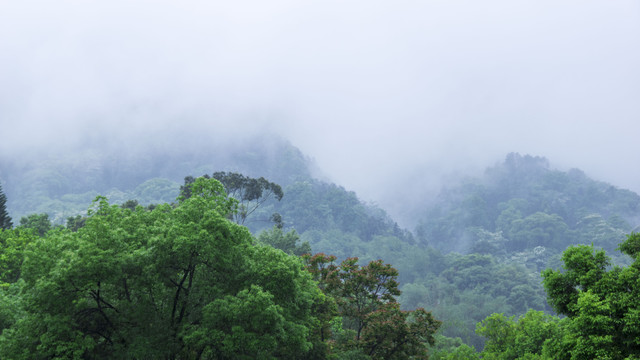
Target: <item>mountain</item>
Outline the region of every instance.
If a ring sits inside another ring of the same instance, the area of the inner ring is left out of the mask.
[[[534,249],[554,253],[562,252],[570,244],[593,244],[612,253],[625,236],[640,224],[640,196],[628,190],[620,189],[612,185],[591,179],[578,169],[563,171],[553,169],[546,158],[512,153],[501,163],[487,169],[482,177],[468,178],[441,191],[435,205],[423,210],[423,216],[416,230],[418,243],[433,246],[445,252],[454,251],[464,253],[515,253]]]
[[[309,243],[313,251],[336,255],[340,259],[356,256],[364,263],[381,258],[398,269],[402,293],[400,301],[405,309],[424,307],[444,322],[440,335],[455,338],[481,349],[485,340],[475,333],[475,324],[495,312],[510,315],[524,314],[529,308],[552,312],[541,284],[540,270],[559,267],[561,252],[569,245],[578,243],[593,244],[614,255],[617,244],[640,224],[640,195],[591,179],[579,170],[560,171],[553,168],[546,158],[510,153],[504,161],[488,168],[483,175],[450,182],[435,199],[407,199],[407,206],[416,209],[421,219],[414,232],[403,229],[382,209],[362,201],[354,192],[322,179],[313,162],[286,140],[265,137],[242,142],[198,142],[185,147],[163,143],[149,149],[115,146],[107,149],[88,146],[82,151],[59,157],[56,153],[0,158],[0,181],[7,196],[9,212],[17,226],[20,217],[35,213],[48,213],[55,224],[64,224],[68,217],[85,213],[96,195],[104,195],[117,205],[133,199],[144,205],[175,201],[185,177],[210,175],[217,171],[234,171],[253,177],[263,177],[282,186],[285,194],[281,201],[271,200],[263,204],[245,223],[256,236],[274,225],[268,220],[275,211],[282,215],[284,230]],[[628,263],[628,258],[619,254],[613,262]]]
[[[300,151],[285,141],[277,138],[263,138],[258,141],[227,142],[199,141],[194,144],[183,145],[178,141],[153,146],[149,148],[118,146],[109,147],[99,146],[87,146],[72,152],[60,152],[54,151],[22,155],[0,156],[0,179],[9,200],[8,207],[12,216],[17,219],[28,214],[47,212],[55,223],[62,223],[69,216],[83,213],[98,194],[107,196],[115,204],[131,199],[136,199],[143,204],[174,201],[178,195],[180,185],[186,175],[200,175],[220,170],[240,172],[249,176],[263,176],[284,186],[299,179],[309,179],[314,165]]]

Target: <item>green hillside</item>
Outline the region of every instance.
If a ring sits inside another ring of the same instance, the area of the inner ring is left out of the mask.
[[[534,251],[545,254],[543,258],[548,259],[573,244],[593,244],[611,253],[628,233],[640,224],[640,196],[630,191],[617,188],[613,185],[589,179],[582,171],[575,169],[563,171],[553,169],[547,159],[513,153],[508,155],[503,163],[487,169],[482,177],[465,179],[460,183],[443,189],[435,205],[424,211],[422,219],[416,230],[417,238],[421,244],[433,246],[445,252],[502,254],[503,256]],[[549,264],[539,263],[543,268]]]
[[[530,309],[554,313],[548,303],[539,272],[547,268],[559,269],[563,250],[574,244],[592,244],[614,256],[613,263],[628,265],[632,259],[613,250],[640,224],[640,195],[591,179],[579,170],[560,171],[553,168],[547,159],[510,153],[503,162],[487,169],[482,176],[449,183],[435,199],[401,199],[419,210],[421,220],[414,231],[403,229],[382,209],[365,203],[353,192],[317,177],[318,171],[307,157],[286,141],[269,139],[239,144],[178,151],[171,147],[150,152],[116,151],[101,153],[90,149],[67,158],[43,157],[37,160],[3,159],[0,165],[0,181],[7,196],[8,209],[16,227],[25,215],[47,213],[53,224],[66,225],[67,218],[85,214],[96,195],[105,195],[113,205],[135,200],[142,205],[175,203],[186,176],[210,176],[217,171],[237,172],[252,177],[263,177],[281,186],[285,194],[280,201],[272,199],[264,203],[244,223],[258,240],[281,248],[308,243],[312,251],[335,255],[339,261],[357,256],[362,264],[381,259],[397,268],[402,309],[426,308],[442,321],[439,344],[444,347],[464,343],[481,350],[487,337],[476,333],[476,325],[493,313],[502,313],[506,316],[526,314]],[[275,213],[281,214],[282,230],[274,230],[270,216]],[[43,219],[33,216],[32,223]]]

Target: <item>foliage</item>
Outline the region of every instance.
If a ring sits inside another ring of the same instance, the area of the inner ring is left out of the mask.
[[[483,359],[528,359],[541,358],[555,339],[562,338],[562,329],[558,318],[539,311],[529,310],[526,314],[516,319],[512,316],[508,318],[501,314],[495,313],[488,317],[477,325],[476,332],[487,339],[484,349],[481,354]]]
[[[413,282],[402,285],[400,300],[404,308],[424,307],[430,309],[438,319],[445,319],[439,333],[450,338],[459,337],[467,344],[479,349],[483,347],[484,339],[474,332],[477,323],[496,311],[510,315],[521,314],[532,308],[536,310],[551,310],[545,303],[545,295],[539,279],[530,275],[530,271],[521,265],[499,262],[491,255],[472,254],[464,255],[452,253],[440,258],[435,254],[424,258],[426,262],[440,262],[440,266],[431,268],[425,266],[422,276],[416,278]]]
[[[316,180],[309,179],[297,182],[285,187],[286,200],[274,205],[274,209],[286,220],[285,225],[293,227],[302,235],[308,231],[337,232],[352,235],[365,242],[369,242],[376,236],[395,236],[409,243],[413,242],[412,235],[398,226],[385,212],[375,207],[364,204],[355,194],[339,186]]]
[[[287,143],[257,141],[250,144],[227,145],[211,152],[212,146],[193,145],[192,151],[165,148],[165,144],[148,154],[84,151],[69,159],[59,160],[46,156],[28,163],[18,164],[7,158],[0,162],[0,172],[11,201],[9,209],[16,219],[31,213],[47,213],[54,225],[66,222],[68,230],[79,231],[87,220],[84,211],[98,193],[107,194],[113,204],[135,199],[141,204],[171,202],[179,191],[179,182],[184,174],[210,172],[217,168],[257,179],[262,176],[281,184],[286,196],[279,201],[273,197],[258,207],[245,223],[259,240],[295,254],[306,252],[300,248],[306,241],[316,251],[335,254],[340,261],[357,255],[363,264],[381,258],[398,268],[401,310],[423,307],[431,310],[436,318],[445,320],[439,331],[449,337],[459,337],[469,345],[482,350],[484,339],[474,332],[475,324],[493,313],[518,316],[530,309],[549,310],[539,278],[541,269],[560,266],[562,252],[568,244],[581,243],[603,248],[609,253],[637,223],[640,196],[590,179],[578,170],[556,171],[545,158],[509,154],[504,162],[488,169],[482,176],[449,183],[432,206],[416,206],[421,221],[414,235],[399,227],[383,210],[359,200],[356,194],[339,186],[311,178],[312,166],[299,151]],[[330,297],[313,306],[324,327],[314,329],[314,335],[322,339],[323,332],[337,336],[329,324],[336,318]],[[345,344],[356,336],[349,319],[340,317]],[[612,264],[630,264],[628,256],[613,254]],[[273,222],[265,221],[274,213],[280,214],[279,232],[272,228]],[[344,348],[342,355],[367,356],[357,348]],[[570,349],[570,337],[563,337],[557,348]],[[15,292],[20,283],[6,282]],[[323,342],[312,340],[315,352]],[[429,199],[420,197],[415,200],[427,205]],[[128,206],[132,213],[146,210]],[[466,353],[461,345],[455,351]],[[250,294],[260,294],[256,288]]]
[[[236,172],[215,172],[212,177],[222,183],[228,195],[238,201],[238,209],[231,214],[236,223],[243,225],[247,218],[256,211],[259,207],[272,198],[280,201],[284,194],[280,185],[270,182],[263,177],[257,178],[252,178]],[[185,178],[185,184],[181,188],[181,192],[180,199],[187,199],[192,195],[190,186],[195,180],[191,175]],[[280,214],[273,214],[272,219],[278,219]],[[203,178],[210,178],[206,174]]]
[[[66,227],[70,230],[75,232],[77,230],[85,225],[87,218],[80,215],[76,215],[76,216],[67,218]]]
[[[334,356],[379,359],[407,359],[427,357],[427,346],[435,343],[434,335],[441,323],[422,308],[412,311],[401,311],[395,297],[400,294],[396,280],[398,274],[397,270],[380,260],[372,261],[365,266],[359,266],[357,258],[348,258],[339,265],[334,265],[335,257],[320,253],[315,255],[307,255],[303,256],[307,264],[307,269],[319,283],[320,288],[327,294],[335,298],[341,322],[338,326],[333,325]]]
[[[263,231],[257,236],[257,241],[262,244],[269,245],[277,249],[283,250],[285,253],[299,256],[305,254],[311,253],[311,248],[308,242],[301,242],[300,237],[295,230],[291,230],[286,233],[280,228],[275,225],[272,229]]]
[[[19,228],[8,230],[0,230],[0,288],[7,288],[10,284],[15,283],[21,278],[21,269],[24,258],[24,252],[28,245],[35,241],[38,237],[37,232],[32,229]]]
[[[416,229],[416,241],[423,247],[433,247],[445,255],[439,259],[432,257],[426,263],[436,260],[442,265],[436,267],[426,264],[416,273],[402,269],[403,276],[414,275],[404,282],[402,302],[407,307],[423,306],[445,321],[440,332],[449,337],[459,337],[466,343],[482,350],[484,339],[474,332],[475,324],[493,313],[502,313],[507,316],[523,314],[529,309],[549,311],[550,307],[546,304],[544,290],[538,280],[541,269],[559,265],[562,252],[571,244],[593,244],[610,252],[618,244],[637,222],[640,211],[640,195],[592,180],[579,170],[560,171],[552,169],[547,159],[510,153],[503,162],[488,169],[479,178],[465,178],[442,189],[435,202],[423,207],[421,220]],[[630,261],[624,254],[614,257],[612,263],[622,265]],[[482,263],[480,255],[490,256],[491,261]],[[384,259],[402,264],[392,256],[385,255]],[[312,242],[314,249],[325,250]],[[459,256],[470,256],[464,260]]]
[[[293,182],[309,178],[312,164],[299,150],[282,138],[261,136],[249,142],[223,141],[211,141],[211,133],[190,133],[188,141],[178,137],[143,147],[137,146],[107,146],[102,142],[87,142],[80,151],[61,153],[55,149],[10,155],[6,153],[0,154],[0,171],[5,191],[9,199],[8,209],[15,220],[32,213],[47,212],[54,223],[63,223],[67,217],[82,214],[98,194],[107,195],[113,204],[136,198],[143,205],[174,202],[179,193],[180,185],[185,174],[203,174],[218,169],[242,173],[254,177],[262,176],[284,186]],[[115,189],[124,193],[122,197],[116,197]]]
[[[632,229],[628,221],[636,221],[640,205],[640,196],[627,190],[618,189],[610,185],[589,179],[580,171],[575,169],[565,172],[551,169],[547,159],[512,153],[508,155],[503,163],[488,169],[480,179],[469,178],[442,190],[436,203],[425,211],[422,220],[416,230],[420,242],[436,247],[444,251],[469,252],[479,242],[486,241],[483,237],[476,236],[478,228],[490,233],[500,233],[502,237],[498,250],[503,248],[511,252],[525,251],[540,246],[557,251],[562,251],[568,246],[577,243],[588,244],[593,243],[610,251],[624,238],[624,234]]]
[[[543,272],[544,284],[550,303],[558,313],[568,316],[567,331],[559,348],[564,350],[565,358],[578,359],[590,358],[607,359],[621,359],[639,357],[640,353],[640,267],[638,252],[640,245],[640,234],[632,233],[618,248],[635,260],[629,267],[609,267],[610,261],[603,250],[597,250],[592,246],[580,245],[570,247],[563,253],[564,271],[548,269]]]
[[[37,232],[39,236],[44,236],[51,228],[51,223],[49,217],[47,213],[43,213],[41,214],[32,214],[26,217],[22,217],[20,221],[20,227],[28,229],[33,229]]]
[[[197,179],[192,186],[193,196],[176,207],[161,204],[150,211],[138,206],[133,210],[110,205],[105,198],[98,198],[90,211],[85,226],[74,232],[59,227],[27,246],[21,277],[23,282],[23,315],[0,335],[0,357],[13,359],[30,358],[214,358],[221,359],[262,358],[295,358],[310,351],[317,322],[312,310],[324,298],[299,260],[269,247],[254,247],[248,230],[225,219],[235,205],[235,200],[226,197],[222,186],[217,180]]]
[[[430,352],[431,354],[430,359],[435,360],[478,360],[480,359],[479,355],[474,348],[466,344],[459,338],[452,338],[446,337],[438,333],[436,336],[435,346],[431,347]]]
[[[8,213],[6,205],[7,199],[7,198],[2,189],[2,187],[0,184],[0,229],[11,229],[13,225],[12,220]]]

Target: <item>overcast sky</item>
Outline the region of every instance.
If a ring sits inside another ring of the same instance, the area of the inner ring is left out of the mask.
[[[251,131],[279,132],[314,159],[332,179],[369,200],[385,204],[394,194],[394,176],[404,177],[404,191],[410,191],[412,182],[432,182],[448,171],[478,170],[499,161],[510,151],[545,156],[558,167],[579,167],[595,178],[640,192],[640,0],[565,1],[523,0],[263,1],[141,1],[137,0],[69,1],[0,0],[0,150],[6,153],[41,147],[73,148],[83,137],[111,143],[122,141],[125,133],[135,134],[139,141],[186,128],[198,134],[207,131],[229,137]]]

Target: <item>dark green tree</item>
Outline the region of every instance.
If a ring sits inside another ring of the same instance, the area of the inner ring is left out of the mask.
[[[80,215],[76,215],[75,217],[68,217],[67,220],[66,227],[72,231],[76,231],[85,225],[87,218]]]
[[[299,256],[305,254],[311,253],[311,248],[309,242],[301,242],[299,236],[295,230],[291,230],[285,233],[281,228],[275,226],[271,229],[262,231],[258,236],[257,239],[260,243],[274,247],[274,248],[282,250],[286,253]]]
[[[39,236],[44,236],[51,228],[51,222],[47,213],[43,213],[41,214],[31,214],[26,217],[22,217],[20,221],[20,227],[30,229],[35,229]]]
[[[136,200],[128,200],[122,204],[121,205],[122,208],[124,209],[128,209],[132,211],[136,210],[135,209],[139,204],[140,203]]]
[[[8,213],[6,206],[7,199],[2,189],[2,187],[0,184],[0,229],[11,229],[13,225],[12,220]]]
[[[238,210],[235,214],[235,221],[240,224],[244,224],[248,216],[249,216],[265,202],[272,198],[280,201],[284,194],[280,185],[270,182],[263,177],[257,178],[258,179],[245,176],[239,173],[229,172],[215,172],[212,177],[222,183],[230,196],[238,200]]]
[[[435,343],[434,335],[441,323],[428,312],[421,308],[411,311],[401,311],[395,297],[400,295],[397,281],[398,271],[381,260],[373,261],[364,266],[359,265],[357,257],[346,259],[339,265],[334,265],[335,257],[320,253],[315,255],[308,254],[303,256],[307,264],[307,268],[324,292],[335,299],[338,317],[334,318],[331,335],[334,355],[338,358],[377,359],[427,359],[427,346]]]

